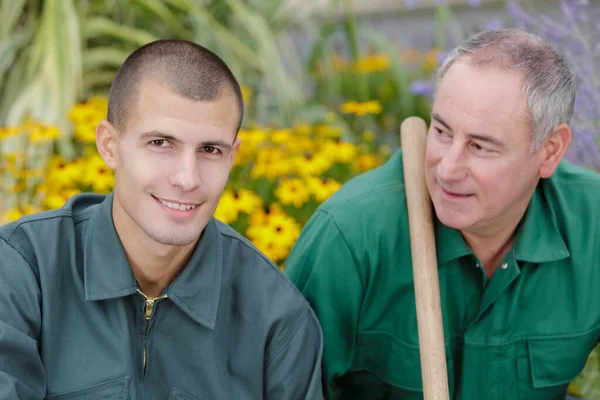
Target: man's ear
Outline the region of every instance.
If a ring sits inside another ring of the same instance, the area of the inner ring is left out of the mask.
[[[237,136],[233,144],[232,149],[229,155],[229,163],[230,169],[232,168],[235,161],[236,154],[239,149],[241,142],[241,140],[239,136]]]
[[[119,134],[115,128],[110,122],[103,120],[98,125],[96,129],[96,144],[99,153],[108,167],[114,170],[116,169],[118,162],[118,145]]]
[[[556,132],[550,137],[541,150],[543,155],[542,163],[540,167],[539,174],[541,178],[548,178],[553,175],[564,155],[572,139],[572,134],[568,125],[561,123],[558,127]]]

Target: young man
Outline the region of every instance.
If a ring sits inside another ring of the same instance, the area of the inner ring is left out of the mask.
[[[237,134],[242,118],[243,105],[240,89],[229,69],[215,54],[191,42],[165,40],[148,44],[135,51],[118,71],[110,92],[108,118],[97,127],[97,148],[107,165],[115,171],[115,188],[109,196],[86,194],[75,196],[61,209],[27,217],[0,228],[0,399],[261,399],[321,399],[321,332],[317,319],[302,295],[271,263],[245,239],[213,217],[240,143]]]
[[[435,231],[450,394],[452,399],[531,400],[563,399],[568,383],[579,374],[600,336],[600,201],[600,176],[561,160],[571,140],[570,122],[576,90],[575,79],[562,57],[541,39],[518,30],[494,30],[474,35],[458,47],[441,67],[426,148],[426,182],[435,212]],[[324,382],[329,399],[418,399],[423,397],[409,230],[400,150],[383,166],[352,181],[327,201],[308,223],[286,263],[286,271],[313,306],[321,322],[324,335]]]

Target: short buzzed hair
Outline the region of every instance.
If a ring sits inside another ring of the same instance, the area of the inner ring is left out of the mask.
[[[223,94],[230,90],[236,96],[239,112],[239,121],[237,129],[239,131],[243,119],[244,107],[242,93],[236,78],[221,58],[209,50],[195,43],[184,40],[157,40],[140,47],[130,54],[118,70],[111,86],[108,104],[108,121],[119,129],[124,129],[130,112],[137,102],[140,84],[148,78],[168,87],[175,93],[185,98],[195,101],[213,101]]]

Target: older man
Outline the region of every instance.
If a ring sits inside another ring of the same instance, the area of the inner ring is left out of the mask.
[[[568,383],[580,373],[592,348],[598,343],[600,328],[600,176],[562,160],[571,139],[570,122],[577,84],[564,59],[547,43],[524,31],[507,29],[482,32],[467,39],[451,53],[440,70],[426,146],[426,182],[435,211],[435,234],[451,399],[521,400],[554,399],[563,397]],[[416,399],[423,398],[409,232],[401,150],[384,165],[349,182],[317,211],[305,228],[286,264],[286,271],[312,305],[322,324],[324,335],[324,375],[327,399]]]
[[[227,66],[212,52],[190,41],[166,40],[147,44],[131,54],[116,75],[110,92],[108,118],[97,127],[97,148],[107,165],[115,171],[115,190],[108,196],[85,194],[74,196],[62,209],[29,216],[0,228],[0,399],[163,399],[321,399],[321,329],[308,303],[272,262],[236,232],[212,217],[227,181],[239,143],[237,135],[244,111],[239,85]]]

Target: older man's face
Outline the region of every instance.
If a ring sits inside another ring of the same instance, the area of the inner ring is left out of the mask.
[[[428,133],[426,154],[427,184],[438,218],[446,225],[472,235],[490,235],[516,222],[527,205],[538,180],[542,156],[529,152],[531,142],[526,99],[523,93],[523,78],[519,73],[490,67],[476,67],[469,64],[467,60],[458,60],[448,71],[440,83],[432,109],[432,122]]]

